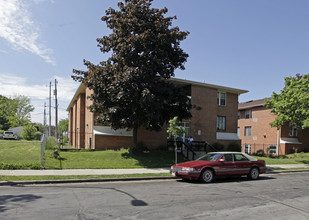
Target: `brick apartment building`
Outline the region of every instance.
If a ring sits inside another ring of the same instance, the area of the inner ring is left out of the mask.
[[[268,109],[263,106],[264,102],[264,98],[259,100],[250,101],[242,103],[239,103],[238,108],[239,109],[238,116],[238,133],[239,137],[242,141],[242,151],[250,154],[255,153],[259,150],[263,150],[265,154],[270,154],[272,153],[280,155],[284,155],[290,153],[294,153],[294,149],[297,149],[298,152],[305,151],[309,152],[309,129],[302,130],[298,130],[294,127],[287,124],[283,126],[279,130],[270,126],[269,124],[274,121],[276,116],[272,113],[271,114],[271,109]]]
[[[232,142],[236,142],[240,144],[240,140],[237,136],[237,123],[238,101],[238,96],[248,91],[238,89],[203,83],[173,78],[169,80],[179,86],[185,87],[191,99],[191,103],[202,108],[200,110],[192,109],[192,118],[182,122],[186,132],[186,136],[192,136],[197,141],[206,141],[211,144],[219,142],[225,145]],[[97,122],[95,113],[90,112],[88,107],[92,104],[90,99],[88,99],[92,91],[82,83],[77,90],[67,109],[69,113],[69,135],[70,143],[78,149],[94,149],[98,150],[113,149],[132,146],[133,140],[133,132],[125,129],[114,130]],[[165,127],[159,132],[149,131],[141,127],[138,132],[138,142],[143,142],[149,148],[155,148],[161,146],[166,146],[168,136]]]

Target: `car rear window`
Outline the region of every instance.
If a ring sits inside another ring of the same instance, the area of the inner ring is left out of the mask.
[[[3,134],[13,134],[13,132],[6,132]]]

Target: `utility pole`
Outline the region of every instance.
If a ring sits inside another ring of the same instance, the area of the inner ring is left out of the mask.
[[[49,131],[48,136],[51,136],[51,82],[50,80],[49,94]]]
[[[58,142],[58,111],[57,96],[57,81],[55,78],[55,88],[54,92],[55,98],[55,136]]]
[[[44,120],[43,118],[44,130],[46,126],[46,102],[44,102]]]

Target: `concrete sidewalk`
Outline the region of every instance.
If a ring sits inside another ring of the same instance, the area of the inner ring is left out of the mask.
[[[1,175],[10,176],[35,176],[56,175],[60,176],[67,175],[112,175],[133,174],[143,174],[148,173],[146,174],[165,173],[169,173],[169,168],[137,168],[135,169],[73,169],[51,170],[0,170],[0,177]]]
[[[0,176],[46,176],[46,175],[50,176],[54,175],[58,176],[69,175],[111,175],[134,174],[144,174],[169,173],[169,168],[138,168],[134,169],[73,169],[51,170],[0,170]],[[270,165],[266,167],[269,169],[294,169],[309,168],[309,164],[289,164],[287,165]]]

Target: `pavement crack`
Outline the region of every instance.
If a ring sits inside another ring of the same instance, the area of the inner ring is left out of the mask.
[[[308,211],[304,209],[300,208],[287,204],[283,202],[278,201],[265,196],[256,196],[254,197],[265,201],[266,200],[282,205],[298,211],[303,215],[307,217],[309,216],[307,215],[302,214],[304,213],[309,214],[309,211]]]

